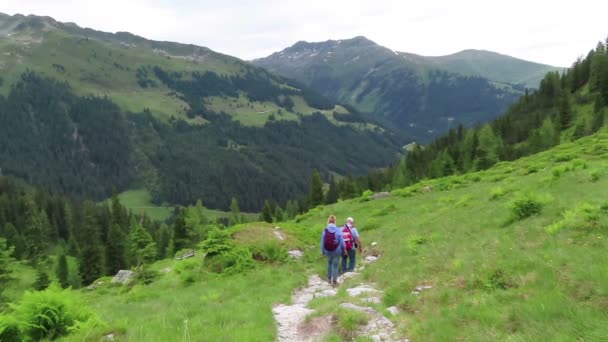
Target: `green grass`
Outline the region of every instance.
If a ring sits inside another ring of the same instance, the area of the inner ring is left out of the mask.
[[[107,325],[90,332],[84,332],[68,337],[65,341],[82,341],[87,334],[91,340],[96,340],[105,335],[112,333],[116,334],[120,341],[270,341],[275,338],[275,327],[271,309],[273,304],[280,301],[287,302],[293,288],[303,283],[306,274],[302,268],[286,265],[274,268],[266,265],[248,273],[228,277],[203,273],[199,270],[195,284],[184,284],[174,270],[177,262],[167,261],[155,265],[158,270],[167,267],[173,268],[170,272],[162,275],[159,279],[149,286],[136,286],[128,291],[122,287],[104,286],[94,291],[84,292],[85,299],[100,316]]]
[[[403,313],[396,318],[398,325],[407,327],[404,333],[416,340],[511,340],[515,341],[564,340],[599,340],[607,335],[608,279],[605,252],[608,247],[608,216],[606,190],[608,180],[602,177],[592,180],[587,169],[604,170],[608,167],[608,135],[604,134],[560,146],[553,150],[512,163],[503,163],[487,171],[469,175],[445,178],[416,185],[407,190],[408,195],[367,202],[353,201],[341,202],[301,221],[302,226],[321,227],[329,212],[338,215],[339,220],[347,216],[354,216],[359,224],[359,230],[365,243],[377,241],[382,254],[380,260],[363,272],[364,281],[377,283],[390,295],[384,304],[396,304]],[[511,202],[531,193],[543,203],[541,211],[532,216],[526,215],[516,222],[511,219]],[[568,163],[570,170],[556,179],[551,174],[551,167]],[[432,284],[433,289],[416,296],[410,292],[417,284]],[[575,155],[580,159],[564,162],[555,160],[556,155]],[[562,220],[568,221],[554,232],[545,229]],[[368,231],[367,224],[373,221],[379,222],[379,227]],[[529,166],[535,166],[538,172],[527,174]],[[424,186],[430,186],[433,191],[423,192]],[[496,190],[498,180],[504,190]],[[384,214],[393,205],[394,210]]]
[[[172,216],[174,210],[174,206],[162,206],[152,203],[151,198],[151,194],[146,189],[140,189],[136,190],[129,190],[118,195],[121,202],[126,208],[131,210],[137,214],[144,214],[154,220],[164,221]],[[222,217],[228,217],[231,213],[218,210],[205,208],[205,213],[208,219],[213,220]],[[248,221],[257,218],[258,214],[254,213],[242,213]]]
[[[131,190],[119,194],[119,199],[124,206],[137,214],[144,214],[154,220],[164,221],[172,215],[174,208],[169,206],[160,206],[156,205],[151,202],[151,194],[146,190],[141,189],[139,190]]]
[[[359,282],[373,283],[384,292],[382,303],[370,305],[380,312],[395,304],[402,313],[391,317],[402,335],[418,341],[464,340],[469,341],[505,340],[514,341],[596,341],[608,337],[608,260],[605,256],[608,248],[608,177],[604,176],[608,163],[608,133],[600,133],[512,163],[503,162],[486,171],[426,181],[394,192],[392,197],[368,201],[356,199],[318,207],[290,222],[279,223],[286,240],[279,241],[273,233],[273,224],[253,223],[231,228],[232,235],[239,243],[269,258],[250,272],[229,276],[208,273],[202,270],[199,259],[160,261],[149,267],[160,275],[148,286],[121,287],[109,285],[109,277],[96,291],[80,290],[88,304],[100,315],[105,325],[69,336],[68,341],[97,340],[112,332],[122,341],[162,341],[173,340],[196,341],[265,341],[274,339],[276,326],[271,313],[273,305],[289,301],[291,291],[304,283],[309,272],[325,273],[325,261],[319,256],[318,238],[329,214],[336,214],[340,222],[349,215],[356,218],[366,250],[380,254],[379,260],[367,267],[359,278],[349,279],[335,297],[314,299],[311,305],[318,316],[335,315],[336,323],[328,340],[348,339],[351,328],[365,323],[364,316],[336,309],[340,303],[351,302],[364,306],[363,299],[349,297],[344,289]],[[523,198],[534,206],[533,214],[513,218],[513,204]],[[287,248],[299,248],[306,253],[302,261],[283,260],[281,254]],[[33,272],[18,272],[22,279],[12,287],[27,287],[33,280]],[[434,287],[417,295],[411,294],[414,287],[422,284]],[[15,299],[19,294],[13,289],[7,292]],[[557,168],[561,170],[558,178],[552,171]]]

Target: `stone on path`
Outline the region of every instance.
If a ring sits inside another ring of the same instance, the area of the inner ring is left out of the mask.
[[[370,337],[374,341],[402,341],[396,338],[397,332],[394,324],[388,319],[371,307],[363,307],[350,303],[344,303],[339,306],[345,309],[359,311],[368,314],[369,320],[367,324],[359,329],[357,335]]]
[[[314,331],[311,331],[311,327],[304,327],[313,323],[306,321],[306,317],[315,311],[307,307],[309,303],[313,298],[320,297],[335,296],[338,291],[330,286],[327,282],[322,280],[318,275],[313,275],[309,277],[309,281],[307,286],[294,292],[291,305],[280,304],[273,308],[273,314],[277,323],[278,330],[277,335],[277,341],[314,341],[328,334],[331,328],[331,324],[326,324],[324,320],[313,319],[313,321],[318,320],[314,325]]]
[[[364,262],[368,264],[374,262],[378,259],[376,256],[370,255],[366,257],[365,256]]]
[[[288,252],[289,256],[293,258],[294,259],[299,259],[303,257],[303,252],[299,250],[291,250],[289,251]]]
[[[392,315],[396,315],[400,312],[398,308],[396,306],[392,306],[388,308],[387,307],[387,311],[389,311]]]
[[[360,286],[352,288],[347,289],[348,294],[351,296],[359,296],[364,293],[382,293],[382,291],[376,289],[368,285],[360,285]]]

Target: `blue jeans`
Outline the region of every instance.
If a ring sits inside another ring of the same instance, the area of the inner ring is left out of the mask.
[[[348,255],[343,255],[342,258],[341,272],[343,273],[349,271],[354,271],[356,256],[356,251],[354,248],[350,250],[347,250]],[[347,258],[348,260],[348,268],[347,265]]]
[[[328,280],[336,282],[339,274],[338,272],[338,268],[340,259],[340,255],[331,256],[333,255],[329,255],[327,256],[328,262],[328,271],[327,276]]]

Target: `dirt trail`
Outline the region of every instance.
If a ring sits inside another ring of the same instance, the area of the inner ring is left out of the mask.
[[[277,338],[278,342],[289,341],[320,341],[331,332],[333,321],[331,316],[313,318],[306,321],[306,317],[314,312],[308,305],[313,298],[332,296],[337,295],[337,289],[332,286],[315,274],[310,276],[306,287],[296,290],[292,296],[292,305],[281,304],[274,307],[273,312],[277,325]],[[369,318],[368,323],[360,328],[358,332],[359,336],[368,336],[374,341],[410,341],[406,339],[398,339],[395,324],[372,307],[363,307],[348,303],[342,303],[340,307],[351,310],[355,310],[367,313]],[[346,289],[350,296],[356,297],[366,293],[371,293],[375,296],[381,295],[382,291],[374,289],[371,285],[360,284],[352,288]],[[346,279],[358,277],[361,273],[349,272],[338,279],[339,284],[343,284]],[[365,258],[364,265],[375,261],[377,257],[369,258]]]

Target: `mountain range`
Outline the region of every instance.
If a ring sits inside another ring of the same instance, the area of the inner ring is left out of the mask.
[[[493,119],[505,111],[511,103],[524,93],[526,87],[535,87],[547,71],[561,69],[551,66],[529,62],[487,51],[467,50],[449,56],[429,57],[395,51],[379,45],[364,37],[357,37],[350,39],[312,43],[301,41],[281,51],[251,62],[272,72],[297,80],[334,100],[350,105],[363,113],[370,113],[394,125],[407,134],[422,142],[459,123],[469,126]]]

